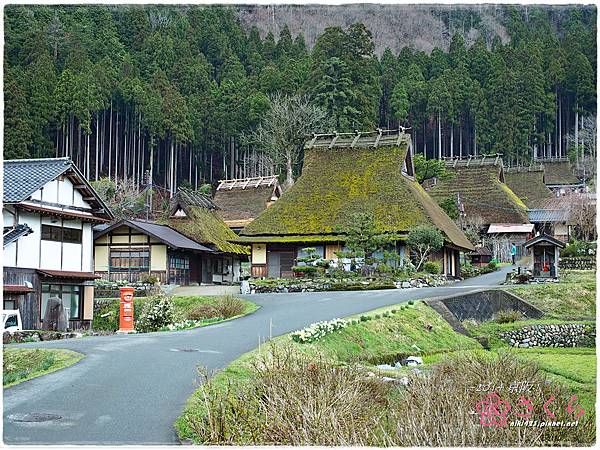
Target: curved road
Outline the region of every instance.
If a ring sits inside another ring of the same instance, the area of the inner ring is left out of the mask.
[[[503,281],[508,268],[499,271],[444,287],[414,289],[348,292],[334,292],[254,295],[247,298],[262,306],[254,314],[232,321],[187,331],[133,335],[117,335],[28,344],[22,346],[46,348],[65,348],[84,353],[86,357],[71,367],[20,384],[4,390],[4,443],[11,444],[172,444],[178,441],[172,424],[183,410],[186,400],[196,388],[196,367],[201,364],[210,370],[222,368],[241,355],[255,348],[260,341],[301,328],[316,321],[348,316],[380,307],[408,301],[455,294],[480,288],[496,286]],[[33,413],[56,414],[60,419],[42,422],[21,421],[25,415]]]

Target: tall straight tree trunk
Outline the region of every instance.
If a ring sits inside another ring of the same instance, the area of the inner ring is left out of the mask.
[[[451,130],[450,135],[450,157],[452,158],[454,155],[453,147],[454,137],[453,128],[454,130],[453,124],[451,124],[450,127]]]
[[[172,198],[174,194],[174,187],[173,185],[174,181],[173,171],[174,165],[174,155],[175,157],[174,144],[172,140],[171,144],[170,165],[170,187],[169,185],[170,191],[170,197]]]
[[[442,158],[442,140],[441,121],[441,114],[442,113],[438,112],[438,145],[439,143],[438,150],[438,159],[441,160]]]
[[[119,159],[119,113],[117,110],[116,115],[115,123],[116,121],[115,138],[115,183],[116,183],[118,179]]]
[[[98,163],[99,157],[99,150],[98,146],[99,136],[99,112],[97,112],[96,115],[96,120],[95,151],[95,180],[98,180],[98,172],[99,172],[98,168],[99,162]]]
[[[579,118],[578,105],[576,102],[575,111],[575,133],[574,131],[575,137],[575,148],[576,162],[576,166],[579,167],[579,151],[578,147],[579,143]]]
[[[459,128],[459,157],[462,158],[463,152],[463,131],[462,122],[461,125]]]
[[[477,156],[477,133],[476,128],[474,125],[473,134],[473,142],[474,156]]]
[[[109,180],[111,178],[112,170],[112,136],[113,122],[112,99],[111,100],[109,118],[109,131],[108,154],[108,176]]]

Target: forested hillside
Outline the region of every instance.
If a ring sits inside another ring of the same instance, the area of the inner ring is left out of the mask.
[[[310,22],[315,6],[308,7],[304,16],[292,9],[260,9],[195,6],[9,6],[5,8],[5,56],[4,67],[5,121],[4,158],[71,156],[90,179],[106,176],[143,183],[144,173],[152,167],[153,183],[172,189],[183,184],[195,186],[227,177],[253,176],[282,170],[240,137],[258,126],[273,94],[306,94],[329,114],[332,129],[343,131],[410,126],[416,151],[431,157],[501,152],[510,163],[527,163],[532,157],[574,155],[576,141],[580,153],[589,148],[589,134],[579,130],[595,122],[596,94],[596,7],[477,7],[452,10],[428,7],[410,12],[413,26],[395,30],[394,21],[403,17],[373,8],[368,14],[338,9],[339,27],[335,26],[333,6],[322,10],[322,22]],[[423,27],[413,25],[419,16]]]

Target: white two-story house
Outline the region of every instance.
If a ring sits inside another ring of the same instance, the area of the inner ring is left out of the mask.
[[[92,322],[94,289],[93,244],[93,225],[113,220],[113,215],[79,170],[69,158],[4,160],[3,186],[3,309],[20,309],[24,329],[41,328],[48,298],[55,296],[61,297],[69,318],[70,329],[88,329]]]

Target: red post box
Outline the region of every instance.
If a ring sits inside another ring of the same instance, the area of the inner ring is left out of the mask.
[[[134,287],[121,287],[120,290],[120,316],[119,333],[129,333],[134,332]]]

